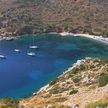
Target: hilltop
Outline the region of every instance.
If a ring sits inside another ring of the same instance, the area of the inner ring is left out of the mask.
[[[81,33],[98,34],[96,35],[103,34],[104,36],[108,36],[108,10],[108,1],[106,0],[0,0],[0,34],[3,35],[16,35],[35,34],[40,33],[57,32],[61,32],[66,31],[76,33]]]

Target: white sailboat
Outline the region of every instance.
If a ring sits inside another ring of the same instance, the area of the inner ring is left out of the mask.
[[[3,55],[0,55],[1,60],[2,59],[6,59],[7,58]]]
[[[29,46],[29,48],[33,49],[37,49],[39,47],[34,45],[33,46]]]
[[[35,56],[35,53],[33,52],[28,52],[27,55],[31,56]]]
[[[18,49],[18,46],[16,42],[16,49],[15,47],[14,51],[20,53],[21,51],[22,50]]]
[[[0,54],[0,59],[6,59],[6,57],[4,55]]]
[[[37,49],[39,47],[35,45],[34,44],[34,38],[33,36],[32,45],[29,46],[30,49]],[[30,51],[26,54],[29,56],[33,56],[33,58],[36,54],[34,53],[36,52]]]
[[[35,45],[34,44],[34,36],[33,38],[33,45],[30,45],[29,48],[32,49],[37,49],[39,47]]]
[[[19,49],[14,49],[15,52],[21,52],[21,50]]]

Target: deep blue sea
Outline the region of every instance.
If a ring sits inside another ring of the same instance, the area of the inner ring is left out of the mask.
[[[0,44],[0,54],[6,55],[6,59],[0,59],[0,98],[4,97],[4,96],[16,98],[25,98],[31,96],[33,92],[34,92],[51,81],[54,78],[58,76],[69,67],[79,59],[82,59],[86,57],[99,57],[103,58],[108,59],[108,45],[98,42],[94,40],[81,37],[69,37],[71,36],[63,37],[58,35],[44,34],[45,35],[31,36],[25,36],[20,38],[20,39],[13,41],[1,41]],[[39,49],[29,49],[29,46],[33,44],[33,38],[34,40],[34,44],[39,46]],[[37,56],[33,57],[29,56],[26,53],[30,51],[35,52]],[[15,47],[21,49],[21,53],[14,52]]]

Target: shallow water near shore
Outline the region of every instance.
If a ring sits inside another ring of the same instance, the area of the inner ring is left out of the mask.
[[[6,55],[7,59],[0,59],[0,98],[4,97],[4,96],[16,98],[16,99],[21,98],[25,98],[31,96],[33,92],[34,92],[48,83],[54,78],[58,76],[64,72],[62,71],[64,71],[79,59],[83,59],[86,57],[99,57],[103,58],[108,59],[108,45],[96,41],[91,39],[87,39],[83,37],[75,37],[69,36],[63,37],[59,35],[43,34],[45,35],[31,36],[26,36],[22,37],[18,40],[12,41],[1,41],[0,44],[0,54]],[[33,44],[33,38],[35,43],[35,44],[39,46],[39,49],[29,49],[29,46]],[[28,56],[26,53],[30,51],[37,53],[35,57]],[[21,49],[21,53],[14,52],[15,47]]]

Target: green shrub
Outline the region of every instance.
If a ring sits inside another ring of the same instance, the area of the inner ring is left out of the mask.
[[[95,68],[95,66],[93,65],[91,65],[90,68],[91,69]]]
[[[104,28],[108,29],[108,25],[107,23],[104,27]]]
[[[73,79],[74,84],[75,83],[77,83],[81,80],[77,77]]]
[[[108,30],[105,30],[101,32],[101,35],[105,37],[108,37]]]
[[[57,106],[56,108],[73,108],[69,106],[59,105],[61,106]]]
[[[81,64],[80,67],[80,71],[82,71],[86,69],[85,65]]]
[[[79,91],[74,89],[70,92],[70,95],[75,94]]]
[[[99,86],[102,87],[108,84],[108,74],[102,73],[101,72],[99,79]]]
[[[96,32],[100,32],[101,30],[97,28],[95,30]]]
[[[50,86],[55,84],[58,80],[58,78],[56,78],[52,80],[49,84]]]
[[[72,71],[73,75],[74,74],[78,73],[79,69],[80,68],[73,68]]]
[[[46,98],[52,97],[51,96],[51,94],[47,94],[47,95],[41,97]]]
[[[73,74],[69,74],[68,77],[68,79],[73,77]]]
[[[5,97],[1,100],[3,101],[3,106],[2,104],[1,108],[18,108],[19,101],[11,98]]]
[[[107,75],[105,73],[101,73],[100,76]]]
[[[59,93],[59,89],[52,89],[51,91],[50,89],[50,94],[58,94]]]
[[[56,106],[52,105],[54,106],[50,106],[47,108],[56,108]]]
[[[108,102],[101,101],[97,101],[99,102],[91,103],[85,106],[85,108],[106,108],[108,106]]]
[[[94,62],[95,63],[99,62],[99,60],[97,59],[95,59]]]
[[[51,101],[55,102],[64,102],[68,99],[64,97],[59,97],[61,98],[56,98]]]

